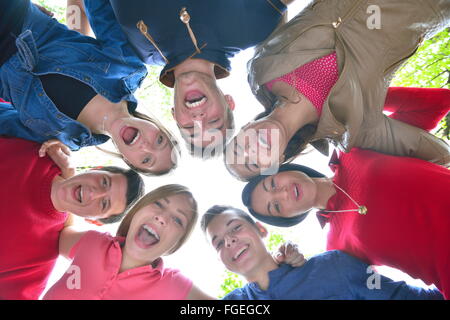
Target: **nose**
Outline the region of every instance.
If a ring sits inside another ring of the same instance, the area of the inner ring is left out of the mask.
[[[227,235],[226,235],[224,239],[225,241],[225,246],[228,248],[230,248],[234,246],[237,242],[237,238],[233,236]]]
[[[152,144],[145,138],[143,138],[141,143],[140,145],[140,149],[145,152],[151,152],[152,150]]]
[[[281,186],[283,187],[279,187],[273,190],[272,191],[273,196],[274,200],[284,200],[288,199],[289,193],[288,195],[288,190],[286,186]]]
[[[155,222],[160,225],[162,226],[166,226],[167,223],[166,218],[162,215],[156,215],[154,218]]]
[[[201,109],[197,110],[193,110],[191,111],[191,115],[194,121],[195,120],[203,120],[201,119],[205,118],[206,114],[205,110]]]

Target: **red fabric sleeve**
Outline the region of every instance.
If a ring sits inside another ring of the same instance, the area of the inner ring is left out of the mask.
[[[450,108],[450,90],[438,88],[421,88],[399,87],[389,87],[384,106],[384,111],[393,112],[389,117],[420,128],[427,131],[434,129],[442,118],[447,114]]]

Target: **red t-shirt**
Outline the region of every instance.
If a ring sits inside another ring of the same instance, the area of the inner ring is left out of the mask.
[[[415,278],[419,278],[428,284],[434,284],[442,291],[446,298],[450,298],[450,195],[450,170],[420,159],[405,157],[396,157],[354,147],[349,153],[340,153],[339,157],[333,157],[331,162],[338,162],[331,165],[335,172],[334,183],[340,187],[359,204],[367,207],[367,215],[362,215],[356,212],[332,213],[324,213],[330,225],[327,244],[327,250],[342,250],[371,264],[389,266],[402,270]],[[339,189],[329,201],[326,210],[344,210],[357,208],[355,203]],[[324,217],[319,214],[319,220]]]
[[[48,157],[38,158],[39,144],[21,139],[0,137],[0,153],[2,157],[0,168],[0,175],[2,180],[0,186],[0,218],[1,222],[0,227],[0,299],[38,299],[45,288],[46,283],[58,255],[59,232],[62,230],[67,214],[56,211],[51,201],[50,195],[52,182],[55,177],[61,173],[59,169]]]

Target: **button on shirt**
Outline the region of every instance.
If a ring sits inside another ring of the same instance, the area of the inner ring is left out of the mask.
[[[269,286],[268,290],[263,290],[255,283],[250,283],[241,288],[236,289],[225,296],[223,300],[348,300],[410,300],[423,300],[427,299],[434,300],[439,300],[443,298],[437,289],[424,289],[411,286],[402,281],[396,282],[386,277],[379,275],[368,269],[368,265],[340,251],[329,251],[313,257],[302,267],[295,268],[284,264],[269,273]],[[379,276],[379,287],[374,279]]]
[[[51,300],[167,300],[181,300],[186,298],[192,287],[192,281],[181,274],[178,270],[165,268],[160,258],[155,268],[149,265],[119,272],[122,258],[122,253],[120,244],[125,239],[120,237],[113,237],[107,233],[101,233],[94,231],[88,231],[71,250],[70,255],[73,260],[72,265],[59,281],[45,294],[44,299]]]

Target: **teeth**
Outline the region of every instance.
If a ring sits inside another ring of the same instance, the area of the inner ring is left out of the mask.
[[[244,246],[246,247],[241,248],[236,254],[233,258],[233,260],[237,260],[242,253],[248,248],[248,246]]]
[[[146,225],[143,226],[143,227],[146,231],[152,235],[159,241],[160,239],[158,234],[150,227]]]
[[[297,186],[294,186],[295,196],[297,199],[299,194],[298,191]]]
[[[129,145],[132,145],[136,142],[140,135],[140,134],[139,130],[136,135],[130,143]]]
[[[193,102],[185,101],[185,106],[189,108],[192,108],[197,107],[201,105],[207,101],[207,98],[206,97],[202,97],[200,100]]]

